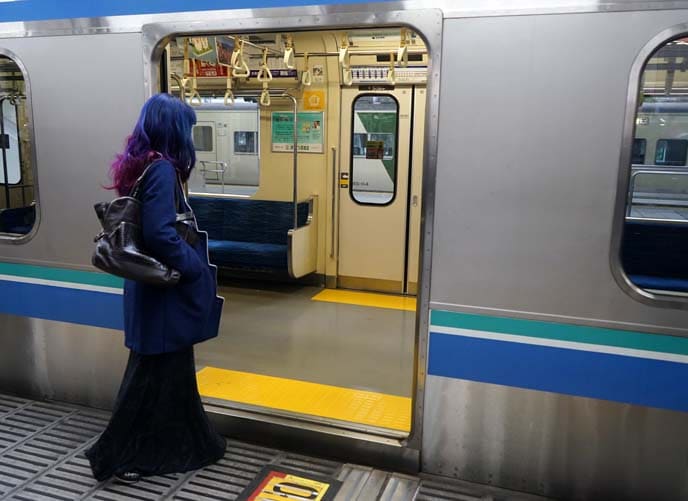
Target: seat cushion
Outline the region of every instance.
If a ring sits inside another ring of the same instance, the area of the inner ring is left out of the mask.
[[[208,244],[211,263],[221,267],[249,269],[283,270],[287,268],[287,245],[219,240],[209,240]]]
[[[29,205],[31,206],[16,208],[4,209],[0,210],[0,232],[16,234],[28,234],[33,227],[35,220],[35,205]]]
[[[287,245],[287,233],[293,226],[293,204],[288,202],[196,196],[191,196],[189,202],[194,211],[200,229],[206,231],[211,239],[218,240]],[[303,226],[306,222],[308,215],[308,203],[299,203],[298,208],[298,226]]]
[[[629,279],[637,286],[643,289],[668,291],[683,292],[688,292],[688,279],[673,278],[669,278],[657,276],[639,275],[629,275]]]

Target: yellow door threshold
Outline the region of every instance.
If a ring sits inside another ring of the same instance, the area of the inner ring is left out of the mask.
[[[317,301],[329,302],[379,308],[402,310],[416,312],[416,298],[414,297],[384,294],[353,291],[338,289],[326,289],[313,296],[312,300]]]
[[[295,413],[332,419],[410,433],[411,419],[411,402],[410,398],[281,378],[210,367],[206,367],[197,372],[199,391],[202,396]]]

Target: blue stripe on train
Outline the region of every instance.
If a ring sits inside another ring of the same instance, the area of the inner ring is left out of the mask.
[[[688,411],[688,385],[683,383],[688,380],[688,364],[584,351],[436,333],[431,333],[430,338],[428,375],[440,376],[565,394],[682,411]]]
[[[0,313],[88,325],[123,330],[123,298],[121,294],[116,294],[43,285],[0,280]]]
[[[367,3],[363,0],[203,0],[197,0],[192,3],[187,0],[147,0],[143,2],[139,0],[103,0],[99,1],[87,0],[11,0],[0,3],[0,22],[58,19],[84,17],[93,17],[138,14],[147,14],[226,9],[245,9],[333,4]]]

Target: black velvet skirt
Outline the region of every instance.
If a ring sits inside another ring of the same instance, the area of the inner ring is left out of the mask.
[[[95,478],[101,482],[118,473],[136,472],[144,476],[186,472],[204,467],[223,457],[225,450],[225,439],[215,431],[203,409],[197,387],[193,348],[189,348],[182,351],[155,355],[143,355],[131,352],[110,422],[96,443],[86,453]]]

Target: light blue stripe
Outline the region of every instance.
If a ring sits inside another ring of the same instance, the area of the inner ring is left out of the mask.
[[[688,338],[616,329],[612,329],[560,323],[511,318],[433,310],[431,314],[431,325],[473,330],[564,341],[591,344],[590,350],[594,351],[596,345],[601,345],[683,355],[688,355]]]

